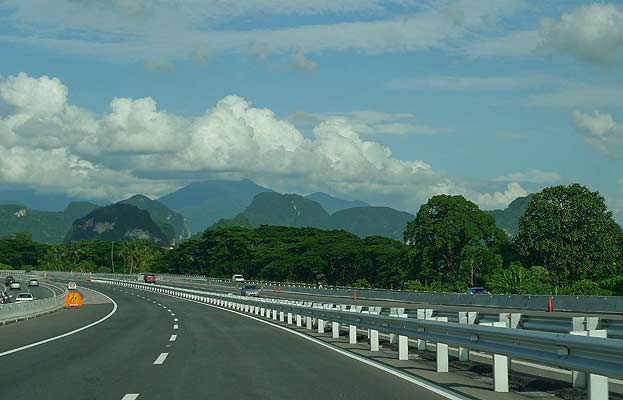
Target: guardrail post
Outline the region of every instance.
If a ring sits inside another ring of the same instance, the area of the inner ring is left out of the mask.
[[[508,373],[509,367],[508,356],[496,354],[492,354],[493,364],[494,390],[496,392],[509,392]],[[506,322],[490,322],[486,323],[481,323],[478,325],[487,326],[507,328]]]
[[[404,314],[405,308],[391,307],[390,310],[390,316],[397,316],[399,315]],[[389,343],[393,345],[396,341],[396,336],[398,335],[390,333],[389,336]]]
[[[436,343],[436,356],[437,372],[448,372],[448,364],[449,366],[448,357],[448,345],[444,343]],[[448,317],[437,317],[436,320],[440,322],[448,322]],[[432,309],[431,312],[432,315]]]
[[[277,310],[273,310],[272,313],[273,320],[277,320]]]
[[[296,326],[298,327],[302,327],[302,316],[298,314],[296,316]]]
[[[466,324],[474,324],[476,320],[477,316],[477,312],[459,312],[459,323]],[[469,361],[469,348],[459,347],[458,350],[458,357],[459,361]]]
[[[281,311],[279,313],[279,320],[280,322],[284,322],[284,313],[285,312]]]
[[[599,317],[588,317],[580,316],[578,317],[572,317],[572,325],[573,329],[569,334],[578,335],[584,335],[580,332],[592,331],[597,329],[599,325]],[[586,373],[579,371],[572,371],[572,384],[573,388],[586,388],[587,383],[586,378]]]
[[[408,338],[407,336],[399,335],[398,338],[399,360],[408,360],[409,358],[408,345]],[[407,314],[399,314],[398,317],[401,318],[408,318]]]
[[[433,310],[431,309],[417,309],[417,319],[431,319],[432,317]],[[421,351],[425,351],[427,349],[426,345],[426,341],[421,339],[417,339],[417,349]]]
[[[260,316],[263,317],[265,316],[265,311],[266,311],[264,307],[260,307]]]
[[[324,320],[319,318],[317,321],[317,332],[320,333],[325,333],[325,322]]]
[[[332,322],[332,338],[336,339],[339,338],[340,325],[339,322]]]
[[[292,314],[293,313],[289,312],[287,314],[287,323],[288,325],[292,325],[293,323],[293,319]]]
[[[312,330],[313,328],[312,318],[308,316],[306,318],[306,329],[308,330]]]
[[[593,374],[588,374],[588,379],[585,372],[575,371],[573,373],[573,387],[587,387],[587,396],[588,400],[607,400],[609,397],[608,377]],[[573,335],[594,337],[607,338],[607,330],[600,330],[594,329],[592,330],[582,330],[572,331],[569,333]],[[596,326],[595,321],[581,321],[589,323],[583,326]]]

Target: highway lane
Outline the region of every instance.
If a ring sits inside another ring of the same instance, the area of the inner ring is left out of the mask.
[[[2,399],[32,399],[36,398],[55,399],[121,399],[128,389],[151,381],[149,368],[156,358],[156,353],[166,348],[172,329],[172,317],[166,309],[142,298],[119,291],[108,289],[106,291],[118,304],[117,312],[107,320],[91,328],[67,337],[26,350],[0,357],[0,374]],[[17,345],[15,337],[27,332],[34,336],[36,331],[53,336],[59,333],[69,331],[77,325],[85,324],[97,317],[86,310],[107,307],[103,312],[110,312],[111,304],[85,305],[81,310],[66,310],[65,314],[59,312],[21,324],[15,324],[13,331],[6,331],[0,326],[0,344],[10,340]],[[65,327],[58,321],[66,315],[81,316],[81,322],[70,320]]]
[[[438,395],[277,328],[227,311],[148,292],[104,285],[82,283],[112,297],[118,303],[118,310],[111,318],[90,329],[45,345],[0,357],[0,378],[3,398],[12,399],[121,399],[127,395],[139,394],[139,399],[198,399],[202,398],[235,399],[268,399],[281,398],[316,399],[320,397],[340,399],[376,399],[384,397],[395,399],[442,399]],[[48,318],[34,320],[30,330],[53,330]],[[6,331],[0,330],[0,343],[7,336]]]
[[[154,371],[153,380],[160,384],[148,385],[139,392],[141,397],[152,399],[193,399],[206,398],[229,399],[316,399],[323,397],[334,399],[377,399],[381,398],[404,399],[442,399],[442,397],[384,372],[346,357],[294,335],[258,321],[217,308],[191,302],[183,301],[156,294],[135,290],[177,309],[178,326],[175,352],[166,359],[166,368]]]

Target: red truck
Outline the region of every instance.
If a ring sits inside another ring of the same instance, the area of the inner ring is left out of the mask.
[[[144,282],[147,283],[156,283],[156,276],[153,274],[145,274],[144,277]]]

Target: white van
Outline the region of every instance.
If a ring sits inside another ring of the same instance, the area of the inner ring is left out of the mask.
[[[234,274],[232,277],[232,282],[239,283],[243,283],[245,282],[244,277],[240,274]]]

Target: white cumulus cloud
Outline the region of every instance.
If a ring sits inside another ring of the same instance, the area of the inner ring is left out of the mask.
[[[238,96],[226,96],[200,116],[182,117],[158,109],[156,101],[150,97],[140,99],[116,98],[111,101],[110,110],[100,115],[67,103],[67,88],[57,79],[20,74],[0,81],[0,97],[13,108],[0,120],[0,184],[17,185],[60,191],[76,196],[114,200],[137,192],[156,196],[183,184],[188,176],[199,178],[215,177],[250,178],[278,190],[301,192],[323,191],[414,211],[431,196],[442,193],[462,194],[486,207],[503,207],[524,191],[518,183],[511,183],[504,192],[482,193],[463,182],[436,171],[422,159],[403,160],[395,157],[390,148],[376,141],[365,139],[360,131],[365,125],[402,133],[400,122],[414,117],[409,113],[387,113],[375,111],[357,111],[315,120],[310,133],[304,136],[289,120],[279,118],[271,109],[254,107],[248,100]]]
[[[623,54],[623,10],[614,4],[602,3],[595,3],[577,8],[573,12],[563,14],[558,21],[547,18],[542,21],[540,33],[543,47],[553,50],[581,61],[598,65],[604,67],[611,67],[618,62]]]
[[[585,142],[589,144],[608,156],[614,158],[623,158],[623,124],[616,122],[613,117],[609,114],[596,111],[591,114],[586,114],[575,110],[571,115],[572,120],[575,125],[578,132],[584,138]]]

